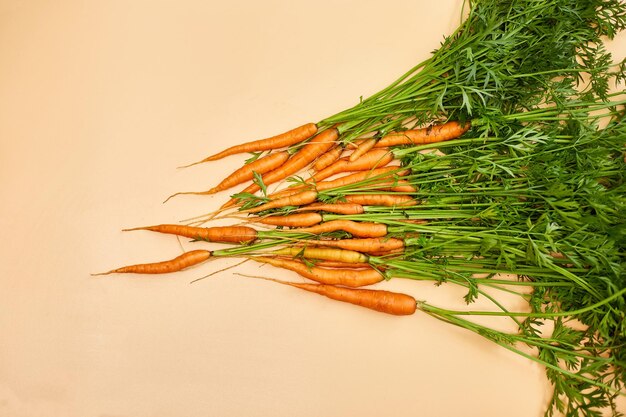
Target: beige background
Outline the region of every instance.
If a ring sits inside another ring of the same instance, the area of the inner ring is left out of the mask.
[[[249,1],[88,1],[0,0],[0,227],[4,234],[0,265],[0,417],[79,416],[86,417],[261,416],[540,416],[550,391],[541,368],[467,332],[418,314],[407,318],[389,317],[270,283],[233,276],[229,271],[190,286],[188,282],[231,263],[218,261],[176,275],[153,278],[122,276],[91,278],[88,274],[125,264],[171,258],[182,251],[175,238],[147,233],[120,233],[123,227],[175,221],[215,209],[227,196],[179,198],[163,206],[162,199],[175,191],[206,189],[245,158],[237,157],[177,172],[175,168],[233,143],[274,134],[305,122],[319,120],[378,90],[433,50],[458,23],[461,0],[421,1],[339,1],[293,2],[285,0]],[[385,285],[442,305],[458,306],[461,291],[398,280]],[[238,270],[273,276],[275,270],[245,266]],[[623,57],[626,43],[623,36],[613,47]]]

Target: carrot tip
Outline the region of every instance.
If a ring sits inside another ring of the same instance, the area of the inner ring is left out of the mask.
[[[203,163],[207,161],[205,158],[204,160],[198,161],[187,165],[179,166],[178,165],[177,169],[182,169],[186,168]]]
[[[89,275],[93,276],[98,276],[111,274],[115,272],[115,270],[110,270],[112,271],[97,273],[93,273]]]

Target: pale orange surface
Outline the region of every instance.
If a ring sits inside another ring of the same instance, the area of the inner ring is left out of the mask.
[[[234,263],[220,260],[179,274],[160,277],[112,276],[93,278],[88,274],[131,263],[168,259],[182,253],[176,238],[144,232],[120,233],[123,227],[172,222],[213,210],[227,199],[226,192],[212,197],[182,196],[164,205],[160,202],[172,192],[208,189],[241,164],[243,156],[182,170],[174,169],[235,143],[272,135],[337,112],[381,88],[424,57],[458,25],[461,0],[388,2],[354,0],[303,2],[281,0],[225,2],[207,1],[45,1],[0,0],[0,224],[4,241],[0,264],[0,417],[15,417],[334,416],[540,416],[550,393],[542,368],[474,335],[419,314],[398,319],[266,282],[238,277],[227,271],[189,286],[189,281]],[[458,306],[462,293],[458,289],[398,280],[383,285],[441,305]],[[297,279],[293,274],[246,264],[237,271]],[[626,55],[623,35],[613,47]],[[182,242],[186,249],[204,246]]]

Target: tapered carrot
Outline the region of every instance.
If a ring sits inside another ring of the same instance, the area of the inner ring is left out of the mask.
[[[308,244],[320,246],[326,246],[338,248],[370,254],[379,254],[384,252],[388,252],[404,248],[404,241],[396,238],[370,238],[360,239],[357,238],[353,239],[329,240],[304,240],[298,241],[304,244]]]
[[[394,176],[403,176],[408,174],[410,170],[402,170],[397,167],[384,167],[367,171],[359,172],[341,177],[331,181],[322,181],[316,184],[315,187],[318,191],[324,191],[364,181],[368,179],[371,179],[372,184],[377,184],[378,181],[386,181],[385,184],[394,184],[389,182],[389,178]]]
[[[349,157],[349,162],[353,162],[357,160],[374,147],[378,139],[372,138],[368,138],[358,145],[358,146],[354,151]]]
[[[266,186],[284,179],[293,174],[301,170],[336,143],[339,134],[337,128],[329,128],[316,136],[312,139],[286,162],[280,167],[263,175],[262,180]],[[261,189],[258,184],[253,183],[241,192],[244,193],[255,193]],[[222,206],[222,209],[236,205],[235,199],[231,199],[226,204]]]
[[[249,219],[250,222],[263,224],[276,226],[293,227],[306,227],[318,224],[322,221],[322,216],[318,213],[297,213],[283,216],[272,216],[252,218]]]
[[[251,257],[254,261],[269,264],[281,268],[293,271],[304,277],[323,284],[338,285],[355,288],[374,284],[382,281],[384,278],[382,274],[373,268],[365,269],[333,269],[307,265],[299,261],[278,258],[266,257]]]
[[[314,265],[319,267],[336,268],[342,268],[363,269],[368,269],[372,266],[368,263],[348,263],[336,261],[316,260]],[[377,269],[381,269],[380,267]]]
[[[317,159],[313,166],[314,171],[319,171],[327,167],[336,161],[340,156],[344,149],[344,148],[340,146],[336,146],[328,151]]]
[[[153,226],[139,227],[128,229],[124,229],[123,231],[145,230],[168,234],[172,234],[199,240],[204,240],[212,242],[239,243],[255,241],[257,237],[257,231],[252,228],[244,226],[211,227],[206,228],[172,224],[162,224]]]
[[[470,122],[463,124],[456,121],[452,121],[442,124],[434,125],[424,128],[389,134],[380,139],[375,145],[376,148],[403,145],[416,145],[421,144],[434,143],[457,138],[466,132],[471,126]]]
[[[331,165],[315,174],[310,178],[305,181],[308,183],[313,183],[321,181],[331,176],[342,172],[363,171],[384,167],[393,160],[393,156],[391,152],[383,149],[373,149],[355,161],[351,161],[347,158],[342,158],[338,160]]]
[[[317,199],[318,193],[315,191],[305,191],[300,193],[282,198],[277,199],[248,210],[244,210],[241,212],[250,213],[256,213],[270,209],[283,207],[290,206],[300,206],[312,203]]]
[[[265,139],[258,140],[231,147],[214,155],[208,157],[202,160],[186,166],[186,167],[201,163],[220,159],[232,155],[240,153],[253,152],[278,149],[284,147],[290,146],[303,141],[314,135],[317,131],[317,126],[313,123],[309,123],[281,134]]]
[[[295,210],[296,211],[323,211],[331,213],[342,214],[360,214],[364,213],[364,209],[362,205],[358,204],[350,203],[313,203]]]
[[[211,251],[203,250],[194,250],[185,253],[171,260],[161,262],[131,265],[115,269],[104,273],[92,274],[93,275],[105,275],[115,273],[126,273],[149,274],[159,274],[176,272],[192,266],[196,265],[209,259],[212,255]]]
[[[316,234],[327,233],[342,230],[347,232],[356,237],[369,238],[373,238],[386,236],[387,232],[387,226],[383,224],[367,222],[356,222],[348,220],[332,220],[318,225],[305,228],[292,229],[290,232],[305,233]]]
[[[312,259],[335,261],[347,263],[364,263],[368,262],[368,256],[355,251],[335,248],[298,247],[298,246],[292,246],[279,249],[272,252],[273,255],[282,256],[298,256],[303,258]]]
[[[172,195],[165,200],[166,203],[171,198],[178,195],[188,194],[199,195],[208,195],[223,191],[250,180],[254,179],[254,173],[263,174],[269,171],[276,169],[285,163],[289,157],[289,153],[284,151],[271,154],[245,165],[234,172],[223,180],[213,188],[207,191],[199,192],[179,192]]]
[[[413,206],[419,204],[416,200],[409,196],[405,195],[379,194],[356,194],[352,195],[347,195],[343,198],[346,202],[359,204],[365,206],[373,205],[374,206]]]
[[[283,281],[270,278],[262,278],[264,279],[287,285],[324,296],[335,300],[349,303],[392,315],[411,315],[415,313],[417,306],[416,300],[410,295],[381,290],[346,288],[323,284],[317,284],[299,283]]]
[[[339,187],[363,181],[368,178],[379,177],[382,179],[383,174],[389,174],[388,177],[393,175],[402,176],[409,174],[409,170],[402,170],[397,166],[393,166],[391,167],[385,167],[359,172],[341,177],[331,181],[322,181],[310,186],[304,185],[297,187],[291,187],[273,194],[267,197],[272,199],[285,197],[296,194],[309,187],[313,187],[318,191],[322,191]]]

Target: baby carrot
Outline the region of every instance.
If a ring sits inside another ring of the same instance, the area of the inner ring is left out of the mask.
[[[356,238],[354,239],[328,240],[301,240],[300,243],[322,246],[327,246],[365,253],[372,254],[376,254],[400,249],[404,248],[404,241],[396,238],[370,238],[360,239]]]
[[[323,211],[331,213],[342,214],[360,214],[364,213],[364,209],[362,205],[351,203],[313,203],[295,210],[296,211]]]
[[[311,292],[339,301],[350,303],[381,312],[394,315],[411,315],[415,313],[417,305],[416,299],[406,294],[392,292],[380,290],[346,288],[323,284],[313,284],[289,282],[268,278],[264,279],[287,285]]]
[[[331,176],[342,172],[359,171],[365,171],[377,168],[383,167],[393,160],[393,155],[388,150],[382,149],[373,149],[362,156],[362,157],[355,161],[351,161],[347,158],[341,158],[326,168],[318,172],[310,178],[305,181],[308,183],[313,183],[321,181]]]
[[[356,237],[369,238],[373,238],[386,236],[387,232],[387,226],[383,224],[367,222],[356,222],[348,220],[332,220],[318,225],[305,228],[292,229],[290,232],[305,233],[316,234],[327,233],[342,230],[347,232]]]
[[[294,246],[290,246],[273,251],[271,254],[281,256],[299,256],[303,258],[335,261],[347,263],[364,263],[368,262],[368,257],[361,253],[355,251],[333,248],[298,247]]]
[[[319,157],[315,163],[314,162],[313,168],[315,171],[319,171],[327,167],[336,161],[340,156],[343,151],[343,147],[339,146],[336,146]]]
[[[412,206],[417,205],[417,201],[411,197],[406,195],[376,194],[356,194],[352,195],[346,195],[344,198],[346,202],[360,204],[364,206],[372,205],[375,206]]]
[[[374,147],[385,147],[401,145],[416,145],[421,144],[434,143],[457,138],[469,130],[471,123],[462,124],[456,121],[452,121],[442,124],[434,125],[424,128],[388,134],[376,143]]]
[[[252,228],[244,226],[211,227],[206,228],[172,224],[162,224],[153,226],[139,227],[122,230],[124,231],[145,230],[168,234],[173,234],[199,240],[204,240],[212,242],[239,243],[255,241],[257,237],[257,231]]]
[[[375,138],[368,138],[358,145],[358,146],[354,151],[349,157],[349,162],[353,162],[361,157],[375,146],[377,141]]]
[[[314,135],[317,131],[317,126],[313,123],[309,123],[281,134],[265,139],[258,140],[231,147],[214,155],[208,157],[202,160],[189,165],[190,166],[205,162],[217,160],[228,156],[240,153],[263,151],[276,149],[289,146],[303,141]]]
[[[317,213],[296,213],[298,214],[293,214],[281,216],[272,216],[252,218],[249,219],[250,222],[276,226],[293,227],[306,227],[318,224],[322,221],[322,216]]]
[[[371,267],[368,269],[335,269],[310,266],[298,261],[279,258],[267,257],[250,257],[255,261],[272,265],[281,268],[293,271],[304,277],[323,284],[338,285],[355,288],[374,284],[383,280],[384,278],[381,273]]]
[[[251,209],[242,211],[246,213],[256,213],[270,209],[283,207],[290,206],[300,206],[308,204],[314,202],[317,198],[318,193],[315,191],[305,191],[297,194],[274,200]]]
[[[105,275],[115,273],[126,273],[149,274],[159,274],[176,272],[192,266],[196,265],[209,259],[212,255],[211,251],[203,250],[194,250],[185,253],[171,260],[161,262],[131,265],[115,269],[104,273],[92,274],[93,275]]]
[[[284,151],[271,154],[245,165],[234,172],[213,188],[207,191],[199,192],[179,192],[172,195],[165,200],[166,203],[171,198],[178,195],[188,194],[199,195],[208,195],[223,191],[242,183],[253,179],[254,173],[263,174],[279,167],[285,163],[289,157],[289,153]]]

